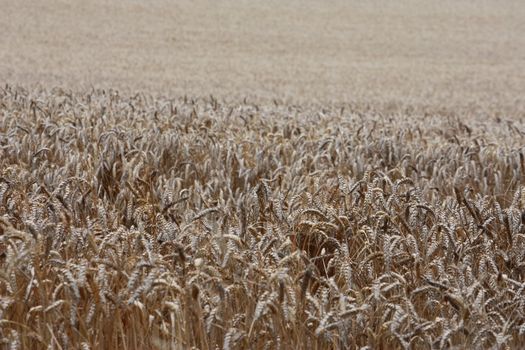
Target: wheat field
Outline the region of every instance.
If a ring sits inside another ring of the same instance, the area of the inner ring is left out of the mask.
[[[249,1],[91,1],[76,4],[59,0],[0,2],[0,54],[0,348],[13,349],[517,349],[525,347],[525,148],[525,78],[524,5],[517,1],[397,2],[289,1],[284,3]]]

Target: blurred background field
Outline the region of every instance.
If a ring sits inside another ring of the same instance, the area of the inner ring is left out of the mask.
[[[12,1],[0,0],[0,81],[29,86],[35,84],[80,89],[87,87],[110,87],[132,92],[138,90],[171,94],[186,94],[196,96],[282,98],[294,101],[400,103],[407,105],[445,106],[481,106],[487,110],[510,108],[513,112],[525,110],[522,93],[525,89],[525,4],[521,1],[342,1],[337,0],[325,1],[168,1],[101,1]]]

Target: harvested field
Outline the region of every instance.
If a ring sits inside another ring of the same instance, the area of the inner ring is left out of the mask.
[[[0,41],[0,348],[27,349],[520,349],[525,347],[525,98],[525,5],[518,1],[378,1],[238,1],[96,0],[75,4],[62,1],[1,1]]]

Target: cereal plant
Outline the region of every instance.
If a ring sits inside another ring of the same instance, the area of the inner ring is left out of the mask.
[[[0,335],[3,347],[14,349],[376,349],[521,348],[525,346],[525,123],[509,117],[475,118],[441,110],[405,110],[399,105],[378,112],[366,104],[295,104],[279,102],[226,101],[218,98],[167,98],[105,90],[78,91],[24,89],[7,85],[0,90]]]

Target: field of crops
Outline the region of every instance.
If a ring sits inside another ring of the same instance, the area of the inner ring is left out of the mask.
[[[499,117],[479,118],[390,106],[391,111],[377,111],[367,105],[297,105],[281,103],[255,104],[247,100],[236,103],[214,99],[164,98],[141,94],[122,96],[116,91],[93,90],[75,94],[61,89],[35,91],[7,86],[0,89],[0,328],[3,344],[12,348],[93,349],[241,349],[452,348],[518,348],[525,344],[525,197],[524,123]]]
[[[182,349],[525,349],[525,35],[525,2],[520,0],[374,0],[364,1],[342,0],[88,0],[0,0],[0,349]]]

